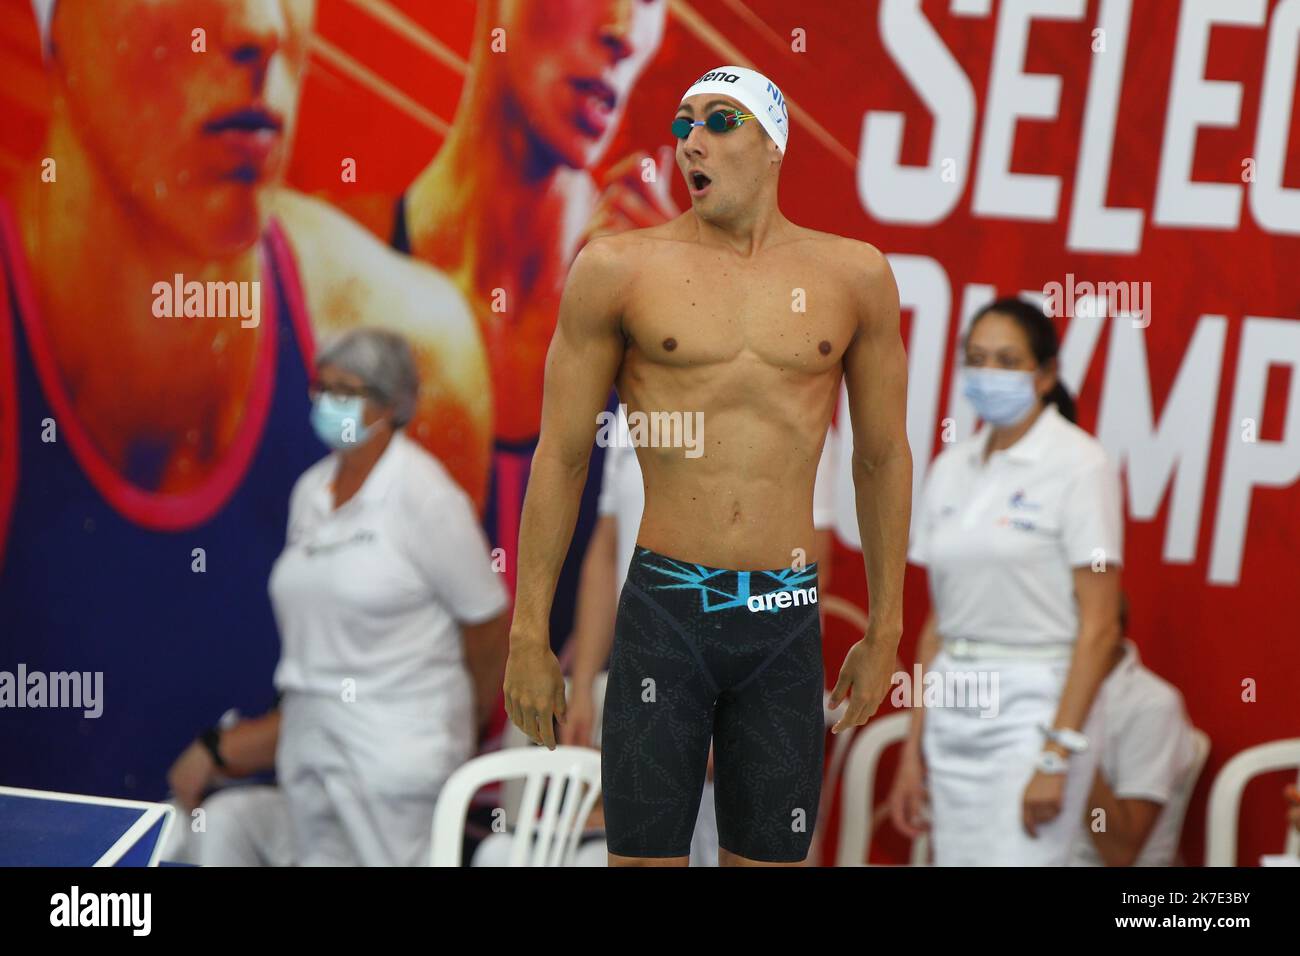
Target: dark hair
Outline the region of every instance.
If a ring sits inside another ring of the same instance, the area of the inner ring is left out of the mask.
[[[1040,366],[1045,365],[1058,357],[1059,341],[1053,321],[1038,307],[1018,297],[1006,297],[994,301],[981,308],[972,319],[967,329],[963,344],[964,348],[976,323],[986,315],[994,312],[1009,317],[1025,333],[1031,351]],[[1054,404],[1065,419],[1077,424],[1077,411],[1075,401],[1057,376],[1056,384],[1043,398],[1044,404]]]

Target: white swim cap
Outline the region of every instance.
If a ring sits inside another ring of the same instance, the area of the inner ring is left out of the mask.
[[[721,94],[733,98],[756,116],[758,121],[783,153],[786,149],[789,125],[786,102],[779,88],[765,76],[753,70],[737,66],[721,66],[701,76],[683,95],[682,100],[698,94]]]
[[[51,39],[51,26],[56,0],[31,0],[33,10],[42,43],[42,53],[48,55]]]

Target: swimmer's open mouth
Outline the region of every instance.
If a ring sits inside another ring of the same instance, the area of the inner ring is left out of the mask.
[[[711,183],[711,179],[706,174],[697,171],[689,174],[688,178],[694,193],[703,193]]]

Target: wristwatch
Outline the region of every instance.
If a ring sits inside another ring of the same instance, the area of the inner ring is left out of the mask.
[[[1087,737],[1081,732],[1068,728],[1052,728],[1040,723],[1039,727],[1048,740],[1056,744],[1071,753],[1081,753],[1087,750],[1089,742]]]
[[[198,740],[209,753],[218,768],[225,768],[226,764],[220,753],[219,747],[221,732],[220,727],[214,726],[206,730],[199,736]]]
[[[1069,760],[1053,751],[1045,750],[1039,754],[1036,764],[1036,770],[1045,774],[1054,775],[1062,775],[1067,773],[1069,768]]]

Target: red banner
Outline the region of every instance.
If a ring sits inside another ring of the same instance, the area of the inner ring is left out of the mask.
[[[415,254],[452,275],[481,316],[498,286],[530,303],[533,315],[487,339],[497,403],[496,439],[524,443],[535,433],[541,359],[553,320],[554,294],[619,162],[672,144],[667,125],[686,86],[719,63],[751,64],[779,82],[791,107],[791,136],[781,182],[781,209],[798,224],[869,241],[888,253],[900,286],[910,364],[909,421],[918,489],[934,453],[975,426],[953,382],[961,323],[994,295],[1021,292],[1051,300],[1063,337],[1062,378],[1079,397],[1081,421],[1123,465],[1127,511],[1124,584],[1131,608],[1130,632],[1148,666],[1182,690],[1192,722],[1210,735],[1213,749],[1188,813],[1182,850],[1188,863],[1202,862],[1208,784],[1225,761],[1248,746],[1300,734],[1300,631],[1291,588],[1300,577],[1300,241],[1300,119],[1295,100],[1300,41],[1300,4],[1290,0],[803,0],[556,1],[533,5],[506,24],[489,0],[329,0],[318,5],[288,172],[289,186],[329,201],[387,240],[393,235],[396,198],[426,180],[450,206],[465,202],[462,227],[428,239],[410,214]],[[4,156],[12,176],[41,141],[43,87],[28,3],[5,0],[6,75],[17,78],[5,104]],[[827,669],[833,672],[851,642],[867,597],[844,455]],[[545,133],[553,104],[578,96],[580,137],[547,139],[556,156],[535,193],[517,168],[505,168],[521,115]],[[1242,807],[1241,862],[1280,850],[1285,814],[1280,774],[1253,783]],[[909,666],[928,602],[923,571],[909,569],[902,665]],[[475,195],[491,196],[503,221],[489,250]],[[599,87],[581,71],[613,49],[612,82]],[[882,858],[902,859],[902,842],[883,835]],[[672,201],[686,208],[685,187],[670,170]],[[458,164],[431,165],[455,145]]]

